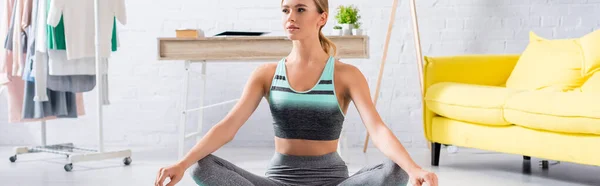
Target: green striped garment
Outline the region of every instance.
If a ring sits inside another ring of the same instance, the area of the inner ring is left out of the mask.
[[[337,98],[333,79],[334,75],[334,67],[335,59],[331,56],[327,62],[319,80],[315,86],[309,90],[305,91],[295,91],[289,84],[286,71],[285,62],[285,58],[279,61],[275,74],[272,81],[268,100],[272,116],[275,122],[274,124],[275,134],[277,137],[289,139],[326,140],[334,140],[339,138],[345,116],[342,111]]]

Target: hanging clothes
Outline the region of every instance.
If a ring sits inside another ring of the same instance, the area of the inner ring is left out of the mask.
[[[67,58],[66,51],[62,50],[54,50],[52,49],[48,51],[48,55],[50,56],[48,64],[48,79],[43,81],[47,81],[48,88],[54,90],[81,92],[86,92],[92,90],[96,84],[96,69],[95,58],[88,58],[68,60]],[[108,105],[110,104],[108,92],[109,91],[108,80],[108,60],[102,58],[100,59],[102,74],[102,81],[100,82],[103,86],[102,103],[104,105]],[[116,52],[116,43],[115,46],[115,50]]]
[[[49,74],[57,76],[78,75],[96,75],[96,70],[95,57],[69,60],[66,53],[65,49],[52,49],[48,51],[50,57],[50,61],[48,62]],[[107,74],[108,64],[107,62],[101,62],[103,74]]]
[[[30,122],[37,121],[42,121],[50,119],[54,119],[56,117],[52,117],[33,119],[23,119],[22,116],[24,96],[24,92],[25,84],[23,80],[19,78],[13,78],[10,83],[6,85],[7,90],[6,94],[8,102],[8,123]]]
[[[20,25],[22,16],[23,2],[25,0],[13,0],[11,6],[12,4],[11,18],[8,30],[5,44],[5,48],[8,53],[4,66],[3,76],[6,75],[6,80],[5,84],[6,88],[6,96],[8,103],[8,119],[10,123],[29,121],[38,121],[36,120],[23,120],[21,117],[24,92],[24,82],[19,78],[12,78],[18,75],[15,70],[18,66],[18,62],[21,56],[24,56],[19,48],[21,48],[21,38],[20,40],[21,33],[21,29]]]
[[[95,75],[96,71],[95,56],[75,59],[69,59],[67,55],[66,39],[65,35],[64,20],[61,16],[59,23],[55,27],[48,25],[48,45],[50,58],[49,65],[49,69],[50,75]],[[118,42],[117,41],[117,35],[116,18],[113,19],[111,42],[111,51],[117,51]],[[107,73],[108,66],[108,62],[102,62],[103,69],[103,73]]]
[[[70,76],[48,76],[47,83],[48,89],[56,91],[75,92],[87,92],[93,90],[96,85],[96,75],[72,75]]]
[[[80,92],[75,94],[75,104],[72,104],[72,100],[69,100],[65,92],[59,93],[57,93],[57,99],[51,99],[51,101],[41,102],[42,107],[34,105],[32,109],[39,109],[32,112],[24,109],[30,109],[29,105],[24,102],[32,99],[25,99],[25,82],[20,78],[14,78],[10,83],[6,85],[7,91],[6,93],[8,102],[8,122],[11,123],[30,122],[39,121],[45,121],[58,118],[56,116],[65,117],[72,116],[72,109],[76,109],[78,117],[79,116],[85,115],[83,97]],[[44,115],[40,115],[34,119],[22,117],[31,114],[35,114],[37,113],[45,113]],[[45,110],[46,106],[48,103],[52,106],[50,110]],[[65,109],[67,113],[63,112]],[[73,92],[68,94],[74,94]]]
[[[11,14],[8,27],[8,33],[7,33],[4,45],[4,48],[8,51],[13,51],[14,43],[14,37],[15,31],[14,33],[15,25],[17,23],[15,23],[18,5],[16,0],[13,4],[13,6],[11,9]],[[7,71],[10,72],[12,75],[12,69],[11,71]],[[12,63],[12,58],[10,62]]]
[[[37,102],[33,101],[34,93],[34,82],[29,82],[29,80],[26,84],[25,96],[23,106],[22,118],[27,119],[36,119],[48,117],[59,118],[76,118],[79,116],[84,115],[84,109],[78,107],[77,98],[77,93],[69,92],[52,91],[50,90],[47,91],[47,95],[49,95],[51,101]],[[82,100],[78,100],[81,101],[82,106],[83,104]]]
[[[13,30],[12,36],[13,42],[12,48],[13,54],[12,73],[11,71],[12,76],[20,76],[22,73],[22,65],[25,57],[23,49],[24,48],[23,43],[26,39],[25,34],[23,30],[20,25],[22,21],[23,14],[28,12],[24,11],[25,0],[16,0],[16,5],[13,22],[11,26]]]
[[[50,75],[84,75],[88,74],[96,75],[95,48],[95,28],[82,26],[94,21],[94,16],[87,17],[75,16],[94,12],[94,0],[73,1],[57,0],[49,0],[48,15],[49,30],[47,34],[50,59],[48,68]],[[100,41],[101,58],[100,62],[101,66],[103,91],[102,103],[106,105],[110,104],[108,92],[108,77],[107,73],[108,65],[106,58],[110,56],[110,52],[117,50],[118,44],[116,24],[117,19],[124,25],[126,21],[124,0],[108,0],[100,2],[100,25],[102,29],[99,33]],[[54,81],[52,86],[62,86],[54,90],[71,90],[75,91],[76,87],[67,88],[68,86],[77,85],[89,85],[93,81],[82,82],[84,78],[79,79],[71,79],[71,81],[62,81],[63,85],[60,85],[61,81]],[[50,79],[47,84],[51,86]],[[77,9],[69,8],[70,7],[77,7]]]
[[[95,57],[78,59],[68,60],[66,54],[66,44],[63,18],[61,17],[59,24],[55,27],[46,24],[46,21],[38,22],[38,27],[47,29],[39,29],[36,37],[42,37],[46,38],[43,43],[39,43],[36,47],[38,54],[36,54],[37,58],[41,58],[34,66],[32,76],[36,81],[41,82],[36,84],[36,94],[33,100],[40,101],[47,101],[46,88],[56,91],[83,92],[91,91],[95,87],[96,83],[95,76],[72,76],[75,75],[95,75]],[[37,16],[39,20],[46,20],[50,10],[49,4],[53,1],[45,0],[40,5],[40,12],[45,11]],[[109,103],[107,94],[103,94],[103,104],[107,105]],[[107,69],[108,65],[106,60],[102,60],[103,69]],[[108,87],[107,76],[103,82],[104,87]],[[43,69],[38,72],[37,68]],[[114,34],[116,36],[116,28]],[[46,55],[50,58],[45,57]]]
[[[38,4],[38,0],[16,0],[9,2],[13,5],[11,13],[11,29],[7,31],[7,35],[11,34],[5,46],[9,52],[14,54],[10,60],[4,60],[6,69],[6,73],[9,81],[5,84],[7,89],[6,96],[8,103],[8,123],[43,121],[60,117],[75,117],[85,114],[82,95],[78,93],[66,92],[49,92],[54,98],[50,99],[46,102],[33,102],[33,96],[34,91],[27,90],[34,86],[28,76],[32,74],[26,69],[32,67],[35,59],[31,58],[32,52],[35,52],[35,40],[37,20],[36,9],[39,10]]]
[[[12,49],[13,45],[13,39],[14,27],[12,26],[14,23],[14,19],[16,12],[17,5],[15,0],[6,0],[6,5],[5,9],[7,10],[5,15],[8,20],[7,20],[5,28],[6,32],[5,33],[6,36],[3,35],[4,39],[4,56],[2,59],[0,66],[0,85],[3,85],[9,83],[12,76],[13,53]]]
[[[55,27],[48,25],[48,43],[49,51],[48,49],[49,61],[49,74],[47,82],[49,89],[60,91],[83,92],[91,91],[96,84],[96,70],[95,57],[89,57],[69,60],[67,56],[64,22],[63,24],[64,18],[61,17],[59,24]],[[100,62],[103,66],[103,75],[106,75],[108,67],[107,61],[103,60]],[[103,101],[104,104],[108,103],[108,99],[105,94]],[[116,36],[116,26],[113,30]],[[116,41],[112,44],[116,47]]]
[[[83,58],[96,57],[95,48],[95,37],[96,31],[94,27],[89,25],[94,22],[94,16],[82,16],[80,15],[94,13],[94,0],[52,0],[50,6],[48,17],[48,24],[55,27],[60,23],[61,17],[67,24],[64,25],[67,54],[67,59],[79,59]],[[113,27],[115,18],[123,24],[126,24],[126,18],[125,5],[123,0],[104,0],[99,2],[99,25],[101,29],[98,35],[100,39],[99,43],[100,49],[100,57],[105,58],[110,57],[111,49],[111,41]]]
[[[22,116],[23,119],[37,119],[54,116],[57,118],[77,118],[79,114],[76,99],[76,94],[73,92],[63,91],[47,90],[45,94],[50,96],[49,101],[38,102],[34,101],[35,91],[35,80],[31,73],[35,57],[37,37],[36,29],[38,28],[37,19],[39,4],[39,0],[32,0],[32,7],[25,10],[31,10],[31,13],[27,19],[33,18],[28,23],[23,22],[22,26],[26,26],[27,44],[27,57],[25,63],[24,73],[22,78],[25,82],[24,98]]]
[[[27,27],[31,24],[31,18],[34,13],[33,8],[34,8],[34,0],[22,0],[24,1],[23,4],[24,7],[20,24],[22,30],[25,31]],[[37,4],[35,5],[36,7],[37,5]]]
[[[22,77],[23,80],[33,82],[34,80],[31,75],[31,72],[33,64],[35,53],[35,38],[36,34],[35,33],[37,26],[37,22],[38,4],[38,0],[31,0],[29,4],[27,4],[25,9],[32,13],[24,15],[21,27],[25,30],[27,38],[26,49],[26,55],[24,67]]]
[[[0,84],[6,85],[10,123],[38,121],[60,118],[74,118],[85,114],[82,92],[90,91],[99,83],[103,86],[103,104],[109,104],[108,97],[108,58],[112,52],[117,50],[119,43],[116,31],[116,21],[126,24],[124,0],[106,0],[100,1],[100,22],[101,30],[97,33],[100,38],[98,46],[100,61],[100,74],[96,74],[96,60],[95,27],[88,27],[94,20],[94,0],[5,0],[7,6],[0,13],[0,19],[7,20],[0,25],[0,39],[4,39],[0,44]],[[100,76],[100,82],[96,82],[96,76]]]
[[[12,60],[7,60],[8,55],[8,51],[5,49],[7,45],[7,39],[8,33],[12,18],[13,7],[14,0],[6,0],[2,10],[0,12],[0,45],[3,47],[0,47],[0,86],[9,82],[8,75],[6,69],[6,62]]]
[[[35,61],[31,71],[31,76],[38,78],[34,78],[35,84],[35,92],[33,100],[37,102],[48,101],[47,88],[47,83],[46,79],[48,69],[47,68],[47,64],[49,58],[47,54],[47,29],[46,25],[47,19],[47,7],[48,2],[44,0],[40,0],[38,3],[38,9],[37,16],[35,34],[35,38],[38,40],[35,42],[34,61]]]

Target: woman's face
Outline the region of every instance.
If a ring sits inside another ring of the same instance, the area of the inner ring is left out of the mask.
[[[318,37],[320,27],[326,23],[327,18],[327,13],[320,14],[314,0],[283,0],[281,6],[283,27],[288,36],[291,40],[295,40],[302,39],[308,37]]]

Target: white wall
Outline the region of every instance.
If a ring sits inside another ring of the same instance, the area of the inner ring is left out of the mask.
[[[231,0],[225,1],[171,0],[167,1],[127,0],[129,24],[118,28],[122,47],[112,56],[110,71],[110,93],[112,105],[105,107],[105,137],[107,146],[138,146],[142,147],[167,146],[175,147],[179,112],[183,63],[179,61],[157,61],[156,37],[173,37],[175,28],[188,27],[198,27],[206,30],[208,35],[227,29],[281,32],[279,2],[271,0]],[[543,37],[552,38],[578,37],[600,27],[600,0],[462,0],[458,1],[438,0],[418,0],[418,10],[424,55],[445,55],[519,53],[526,47],[529,31],[533,30]],[[387,61],[380,99],[377,107],[384,120],[406,147],[425,147],[421,119],[421,105],[419,99],[419,83],[415,58],[408,1],[402,0],[399,6]],[[369,30],[371,59],[361,60],[342,60],[359,67],[368,79],[373,93],[375,87],[392,1],[388,0],[333,0],[330,5],[332,17],[324,29],[327,34],[335,23],[333,18],[335,7],[341,4],[355,4],[360,8],[364,27]],[[232,63],[208,64],[209,83],[205,103],[210,104],[238,97],[249,74],[259,63]],[[52,143],[72,141],[79,145],[96,145],[95,92],[85,94],[87,115],[77,119],[63,119],[48,122],[48,141]],[[273,140],[272,121],[267,104],[264,100],[255,113],[243,127],[230,145],[241,146],[272,146]],[[7,124],[7,102],[3,97],[0,101],[0,145],[36,144],[40,141],[38,123]],[[356,109],[351,105],[345,125],[348,131],[350,145],[362,146],[365,131]],[[232,106],[228,105],[205,111],[206,130],[224,116]],[[199,83],[193,83],[192,95],[197,95]],[[187,128],[194,129],[193,116]]]

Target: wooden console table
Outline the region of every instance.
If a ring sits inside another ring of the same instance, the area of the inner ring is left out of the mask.
[[[199,104],[203,105],[206,77],[206,63],[212,61],[232,61],[257,62],[269,60],[279,60],[288,55],[292,48],[292,42],[285,36],[240,36],[236,37],[217,37],[195,38],[158,38],[158,60],[180,60],[184,61],[184,67],[186,71],[183,79],[184,87],[181,101],[183,105],[178,132],[178,154],[179,158],[184,157],[184,148],[185,140],[189,138],[197,137],[196,141],[200,139],[203,127],[203,110],[209,108],[238,101],[240,99],[236,99],[198,108],[189,109],[187,104],[190,72],[190,65],[193,63],[201,63],[202,67],[201,73],[202,90],[199,96]],[[357,59],[362,58],[369,58],[368,40],[368,36],[326,36],[336,44],[338,53],[337,58]],[[186,134],[185,129],[188,114],[193,112],[198,112],[199,118],[197,131],[192,133]],[[342,132],[342,140],[338,148],[338,153],[342,154],[347,147],[346,142],[345,133]],[[343,148],[341,143],[344,143]]]

